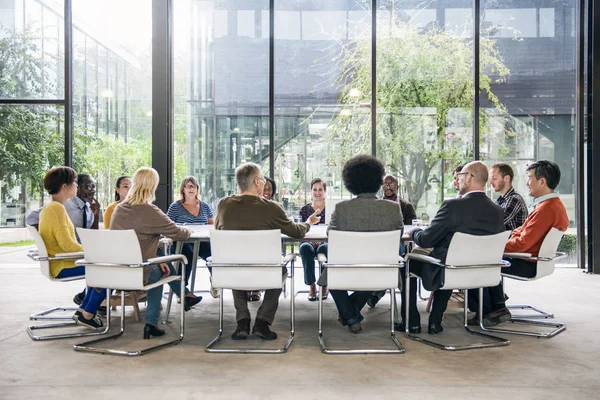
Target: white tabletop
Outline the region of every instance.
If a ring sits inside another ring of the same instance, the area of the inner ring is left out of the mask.
[[[327,241],[327,225],[320,224],[318,225],[313,225],[304,237],[300,239],[290,237],[284,234],[281,235],[283,241]],[[213,225],[182,225],[194,231],[190,237],[191,240],[208,241],[210,237],[210,231],[215,229]],[[413,227],[405,224],[404,229],[405,232]],[[405,241],[406,238],[402,237]]]

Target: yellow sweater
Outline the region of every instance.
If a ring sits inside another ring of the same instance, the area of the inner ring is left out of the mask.
[[[46,246],[49,256],[53,256],[59,253],[79,252],[83,251],[82,246],[77,242],[74,227],[70,220],[65,208],[60,202],[52,201],[48,206],[44,207],[39,216],[39,232]],[[74,260],[55,260],[50,262],[50,272],[52,277],[56,277],[64,268],[74,268]]]
[[[110,227],[111,218],[115,208],[115,207],[120,203],[116,201],[112,203],[106,208],[103,218],[103,222],[104,226],[105,229],[109,229]]]

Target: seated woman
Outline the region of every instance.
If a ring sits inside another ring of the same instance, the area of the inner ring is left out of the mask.
[[[348,160],[342,169],[342,176],[345,186],[356,198],[338,203],[331,217],[328,230],[369,232],[370,231],[390,231],[403,229],[403,223],[398,203],[377,199],[376,194],[383,182],[384,166],[377,158],[369,155],[358,155]],[[350,296],[346,290],[330,290],[339,313],[339,321],[343,326],[347,325],[352,333],[359,333],[362,329],[361,322],[363,318],[361,311],[370,296],[371,291],[355,291]],[[319,284],[326,284],[326,272],[319,278]]]
[[[299,252],[302,260],[304,271],[304,278],[305,284],[310,286],[308,298],[309,301],[317,301],[317,295],[315,269],[315,262],[314,258],[319,254],[327,255],[327,243],[309,242],[302,242],[299,248]],[[325,224],[325,211],[326,183],[319,178],[314,178],[311,183],[312,202],[307,204],[300,209],[300,218],[302,222],[306,222],[308,218],[318,209],[321,210],[320,215],[320,220],[319,224]],[[323,300],[327,299],[328,295],[327,288],[323,287]]]
[[[155,198],[155,192],[159,182],[159,175],[155,169],[147,167],[142,167],[135,172],[131,188],[127,196],[115,209],[111,223],[111,230],[120,230],[133,229],[136,233],[139,240],[144,261],[156,257],[160,235],[164,235],[174,240],[183,240],[189,238],[192,232],[186,228],[178,226],[171,220],[156,206],[152,202]],[[147,291],[146,324],[144,328],[144,339],[148,339],[152,336],[161,336],[166,332],[157,326],[162,296],[162,285]],[[172,264],[163,264],[146,267],[144,271],[144,279],[146,284],[154,283],[165,277],[175,273]],[[202,297],[197,297],[186,288],[186,293],[184,301],[184,307],[186,311],[201,301]],[[175,293],[180,294],[179,282],[175,281],[169,283]]]
[[[186,176],[182,181],[180,187],[180,199],[172,203],[167,210],[167,215],[171,220],[177,224],[183,224],[214,225],[214,216],[211,207],[205,202],[199,200],[199,182],[194,176]],[[199,247],[198,254],[194,254],[193,243],[184,243],[182,249],[182,253],[188,260],[186,268],[185,284],[187,287],[191,273],[191,262],[194,257],[200,257],[205,260],[211,255],[210,242],[201,242]]]
[[[77,241],[74,226],[67,213],[64,204],[69,199],[76,196],[78,186],[77,173],[71,167],[54,167],[47,171],[43,181],[45,188],[52,197],[52,202],[43,208],[39,216],[39,231],[50,257],[60,253],[82,252],[83,248]],[[105,298],[106,292],[102,289],[96,289],[88,287],[85,296],[73,318],[77,324],[93,329],[102,327],[103,323],[96,315],[98,309]],[[66,278],[85,274],[85,266],[75,266],[74,260],[52,260],[50,264],[50,273],[53,278]]]
[[[115,195],[115,202],[112,203],[107,207],[103,216],[104,229],[110,229],[110,224],[111,218],[115,208],[127,195],[132,184],[130,176],[121,176],[116,180]]]
[[[275,181],[271,178],[265,176],[265,183],[262,197],[267,200],[277,201],[277,193],[276,189],[277,187]],[[255,302],[260,301],[261,295],[261,291],[248,291],[248,302]]]

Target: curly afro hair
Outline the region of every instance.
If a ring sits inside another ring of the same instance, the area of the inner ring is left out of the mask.
[[[358,155],[349,159],[344,166],[342,171],[342,175],[345,187],[354,195],[358,195],[364,193],[376,193],[380,188],[383,183],[383,178],[385,174],[384,166],[380,160],[370,155]]]

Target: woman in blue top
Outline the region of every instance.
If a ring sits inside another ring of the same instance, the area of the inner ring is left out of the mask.
[[[197,179],[192,176],[188,176],[183,179],[180,188],[180,200],[174,202],[168,207],[167,216],[177,224],[198,224],[203,225],[210,224],[214,224],[214,216],[211,207],[206,203],[198,199],[199,191],[199,184]],[[187,287],[191,271],[191,260],[195,257],[200,257],[205,260],[211,255],[210,243],[206,242],[200,242],[199,251],[197,255],[193,255],[193,244],[189,243],[185,243],[182,249],[182,253],[187,259],[185,283]]]

